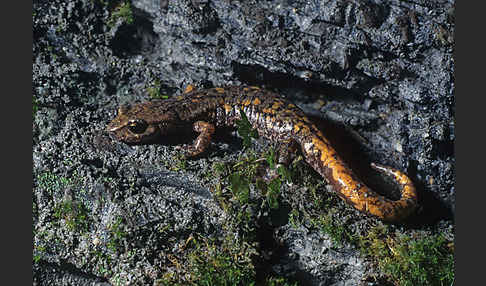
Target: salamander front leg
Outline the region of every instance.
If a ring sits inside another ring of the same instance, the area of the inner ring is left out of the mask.
[[[202,154],[206,150],[209,145],[211,141],[211,137],[215,131],[215,127],[213,124],[203,121],[198,121],[193,124],[193,130],[199,133],[198,137],[194,140],[193,144],[185,147],[186,154],[184,155],[187,157],[195,157]]]

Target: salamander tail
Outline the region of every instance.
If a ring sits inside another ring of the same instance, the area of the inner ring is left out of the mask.
[[[399,185],[401,197],[399,200],[393,201],[386,199],[385,204],[381,206],[381,209],[377,209],[375,213],[373,208],[369,209],[370,213],[379,217],[385,221],[394,222],[400,221],[404,219],[414,212],[417,206],[417,192],[412,182],[409,177],[400,171],[391,167],[386,166],[374,163],[370,163],[372,168],[388,176],[393,178],[395,182]]]

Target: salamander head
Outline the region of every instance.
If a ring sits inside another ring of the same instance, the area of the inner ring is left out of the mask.
[[[129,105],[122,105],[118,110],[118,114],[107,126],[105,130],[114,136],[118,140],[131,144],[139,144],[149,142],[174,130],[177,117],[175,113],[168,110],[168,108],[163,105],[152,102],[146,102],[131,106]]]

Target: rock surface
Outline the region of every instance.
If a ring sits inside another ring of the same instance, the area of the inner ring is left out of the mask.
[[[214,185],[219,179],[212,175],[212,163],[236,161],[243,152],[238,139],[215,142],[210,157],[185,162],[179,158],[174,146],[149,145],[129,146],[114,141],[102,131],[122,103],[148,100],[151,96],[180,94],[188,84],[204,87],[246,84],[257,85],[278,91],[335,131],[338,152],[359,167],[371,161],[393,166],[407,172],[418,187],[422,208],[409,226],[395,228],[400,233],[444,232],[452,241],[455,197],[454,178],[454,1],[247,1],[209,0],[153,1],[54,0],[33,2],[33,100],[36,108],[33,125],[33,171],[34,285],[159,285],[168,273],[180,273],[177,258],[185,257],[188,241],[197,241],[199,236],[210,239],[233,235],[236,241],[244,241],[242,232],[227,226],[231,216],[218,201]],[[254,214],[272,238],[272,254],[266,254],[264,239],[255,238],[257,277],[270,273],[309,285],[374,285],[369,276],[380,276],[375,264],[362,257],[353,246],[334,244],[326,233],[317,231],[305,222],[296,228],[287,220],[278,224],[265,221],[266,216]],[[343,213],[335,218],[347,223],[357,232],[377,222],[335,202]],[[283,187],[283,201],[291,202],[292,191],[309,191],[296,185]],[[260,139],[257,143],[263,146],[268,143]],[[340,136],[351,141],[340,142]]]

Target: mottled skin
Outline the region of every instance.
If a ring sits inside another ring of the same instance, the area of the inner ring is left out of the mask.
[[[331,184],[340,197],[360,211],[373,215],[385,221],[398,222],[410,215],[417,208],[417,198],[416,191],[410,179],[405,174],[395,169],[371,163],[373,168],[393,178],[400,187],[401,199],[394,201],[390,200],[376,193],[360,181],[336,152],[322,133],[304,114],[299,108],[272,92],[253,87],[226,87],[195,91],[188,90],[186,94],[166,100],[152,101],[130,106],[121,107],[116,118],[105,128],[119,140],[134,144],[148,142],[159,136],[169,136],[183,129],[192,128],[199,134],[194,143],[187,148],[187,156],[195,156],[201,154],[210,143],[215,128],[226,126],[235,127],[235,121],[241,119],[239,109],[244,111],[253,127],[258,130],[259,135],[279,143],[283,146],[299,146],[307,162]]]

